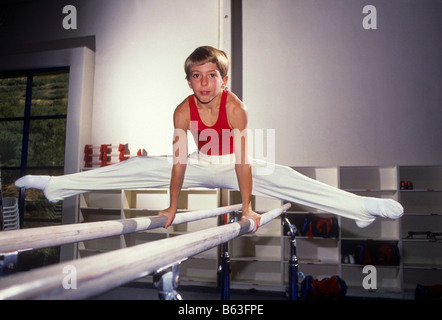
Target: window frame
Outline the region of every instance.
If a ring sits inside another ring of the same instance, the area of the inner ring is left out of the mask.
[[[30,129],[31,121],[36,120],[66,119],[65,133],[67,129],[67,121],[68,111],[66,108],[66,113],[62,115],[31,115],[32,95],[32,91],[34,76],[44,73],[50,74],[63,73],[70,73],[70,66],[65,67],[42,68],[23,71],[14,71],[0,72],[0,78],[26,77],[26,85],[25,106],[23,116],[16,117],[0,118],[0,123],[2,122],[23,121],[23,127],[22,144],[21,153],[20,166],[2,166],[0,170],[18,170],[21,177],[22,176],[26,175],[28,171],[35,170],[48,170],[52,169],[59,170],[64,170],[66,166],[28,166],[28,153]],[[20,228],[22,228],[24,221],[57,222],[56,220],[50,219],[24,219],[25,188],[20,188],[19,195],[19,210]]]

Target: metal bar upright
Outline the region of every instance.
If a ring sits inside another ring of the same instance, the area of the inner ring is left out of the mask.
[[[230,300],[230,262],[229,247],[228,242],[222,243],[222,249],[220,269],[221,283],[221,300]],[[239,212],[235,211],[232,218],[229,222],[237,222]]]
[[[290,236],[290,257],[288,262],[289,268],[289,279],[288,292],[290,300],[297,300],[298,294],[298,260],[296,254],[296,234],[297,230],[295,225],[291,223],[287,217],[284,217],[282,221],[288,228],[288,233]]]

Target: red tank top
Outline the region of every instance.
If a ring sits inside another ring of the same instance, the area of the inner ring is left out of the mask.
[[[233,137],[231,134],[231,129],[227,119],[226,104],[228,93],[225,89],[222,94],[217,122],[212,126],[206,126],[200,118],[196,104],[194,95],[189,96],[188,100],[190,108],[190,130],[196,140],[199,152],[209,155],[225,155],[233,153]]]

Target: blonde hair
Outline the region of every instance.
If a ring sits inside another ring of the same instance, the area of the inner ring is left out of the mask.
[[[209,62],[216,63],[217,67],[220,72],[222,79],[227,75],[229,67],[229,59],[226,53],[213,47],[209,46],[202,46],[195,49],[189,56],[186,60],[184,67],[186,75],[186,79],[190,80],[192,66],[201,65]]]

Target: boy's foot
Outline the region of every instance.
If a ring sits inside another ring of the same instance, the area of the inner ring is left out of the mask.
[[[380,217],[392,219],[396,219],[400,218],[403,214],[404,210],[401,204],[394,200],[390,199],[385,199],[366,197],[363,200],[364,205],[369,214],[375,217]],[[358,227],[362,228],[366,227],[374,221],[374,217],[373,220],[364,221],[360,220],[357,220],[356,223]]]
[[[29,188],[33,188],[37,189],[44,190],[48,184],[48,183],[51,178],[50,176],[39,176],[27,175],[15,181],[15,186],[19,188],[24,188],[28,189]]]

